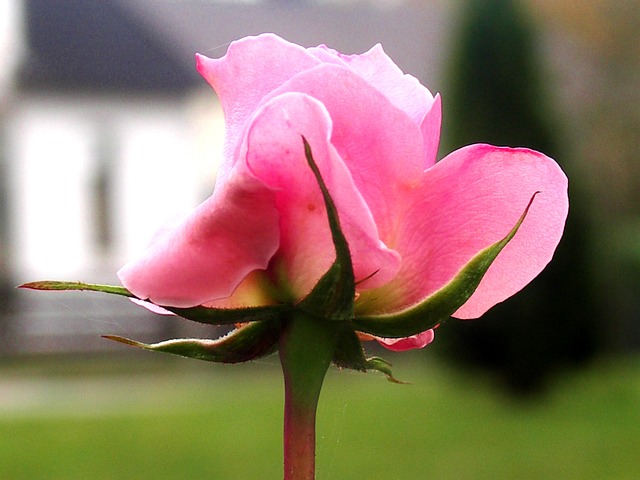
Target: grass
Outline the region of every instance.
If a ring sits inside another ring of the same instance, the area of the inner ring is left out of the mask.
[[[318,480],[341,479],[578,479],[619,480],[640,478],[640,362],[635,359],[605,362],[560,381],[540,400],[515,401],[488,387],[485,380],[451,370],[442,365],[409,355],[395,358],[397,376],[411,381],[412,385],[394,385],[375,374],[332,371],[327,378],[319,412],[318,435]],[[0,479],[216,479],[281,479],[281,430],[282,386],[276,360],[245,366],[212,366],[178,358],[149,363],[154,354],[134,358],[134,368],[120,360],[13,364],[0,368]]]

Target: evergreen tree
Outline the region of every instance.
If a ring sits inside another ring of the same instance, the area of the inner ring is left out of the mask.
[[[533,30],[515,0],[468,0],[449,76],[449,91],[443,92],[446,103],[444,109],[449,124],[443,129],[450,134],[446,139],[450,151],[463,145],[480,142],[511,146],[524,146],[544,152],[562,164],[564,155],[557,139],[553,113],[548,107],[536,57]],[[491,369],[498,374],[513,391],[525,393],[536,391],[543,386],[548,375],[560,366],[584,361],[592,356],[596,346],[595,323],[596,308],[590,302],[586,255],[587,236],[579,204],[572,203],[567,226],[563,240],[553,260],[541,276],[516,296],[490,310],[480,321],[453,322],[446,326],[450,342],[446,350],[465,363]]]

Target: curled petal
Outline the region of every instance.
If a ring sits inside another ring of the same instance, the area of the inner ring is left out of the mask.
[[[335,252],[327,220],[327,214],[318,184],[307,163],[301,137],[305,137],[313,152],[313,157],[338,210],[342,229],[349,243],[356,280],[367,278],[364,283],[381,286],[396,275],[400,262],[399,256],[382,243],[370,211],[354,183],[351,173],[330,141],[332,129],[331,121],[323,105],[306,94],[287,93],[276,97],[262,107],[251,121],[242,151],[248,167],[261,180],[276,192],[276,204],[280,214],[281,245],[275,260],[280,264],[275,269],[282,268],[293,298],[299,298],[308,293],[318,280],[328,269],[335,259]]]
[[[384,338],[376,337],[376,339],[381,345],[390,350],[395,351],[403,351],[423,348],[431,343],[434,339],[435,334],[433,328],[424,332],[404,338]]]
[[[130,300],[137,305],[142,307],[153,313],[160,315],[169,316],[175,316],[176,314],[160,306],[145,300],[143,300],[136,298],[131,298]]]
[[[421,129],[424,140],[425,150],[425,168],[431,168],[436,162],[440,140],[442,117],[442,111],[441,98],[439,94],[436,94],[433,104],[422,120],[421,125]]]
[[[418,126],[432,106],[435,100],[431,92],[414,77],[403,72],[384,51],[381,45],[377,44],[364,54],[346,55],[324,46],[309,49],[309,51],[325,62],[342,64],[348,66],[358,75],[382,93],[391,103],[405,112]]]
[[[229,297],[252,271],[265,268],[278,247],[278,216],[273,192],[256,179],[240,164],[233,170],[225,183],[218,188],[214,194],[190,214],[180,225],[156,238],[143,254],[117,272],[122,284],[137,297],[163,306],[190,307]]]
[[[304,93],[320,101],[327,111],[332,123],[331,142],[340,157],[346,162],[358,190],[362,195],[373,215],[382,240],[388,245],[392,245],[399,220],[398,214],[408,192],[420,178],[424,170],[425,158],[424,143],[420,127],[405,112],[394,105],[378,90],[350,69],[332,64],[324,64],[299,74],[273,92],[274,96],[289,92]]]
[[[403,265],[397,277],[389,284],[375,291],[364,293],[359,300],[359,309],[368,312],[391,312],[417,303],[450,282],[457,273],[478,253],[504,236],[515,224],[535,192],[539,192],[518,232],[492,264],[469,300],[453,314],[457,319],[477,318],[492,306],[515,294],[540,273],[550,260],[561,237],[568,210],[567,178],[554,161],[540,153],[525,149],[500,148],[487,145],[473,145],[454,152],[425,173],[403,218],[396,246],[403,257]]]
[[[255,111],[265,96],[296,74],[320,64],[319,60],[303,48],[272,34],[265,34],[255,37],[246,37],[231,44],[223,57],[219,59],[210,59],[203,55],[196,55],[197,69],[216,91],[222,105],[225,117],[226,132],[225,145],[225,161],[218,174],[218,178],[224,178],[231,167],[231,162],[237,159],[237,151],[246,122]]]
[[[518,221],[511,230],[504,238],[483,250],[471,259],[455,276],[448,284],[419,302],[404,309],[392,313],[368,315],[356,315],[352,322],[357,330],[380,337],[389,338],[398,338],[411,336],[435,327],[449,318],[462,306],[466,303],[477,288],[493,262],[513,238],[524,221],[534,199],[534,195]]]

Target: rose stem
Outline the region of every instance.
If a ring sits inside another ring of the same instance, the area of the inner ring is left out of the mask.
[[[285,395],[284,420],[284,480],[313,480],[315,476],[315,429],[317,405],[324,378],[331,361],[335,347],[336,337],[335,322],[328,322],[297,311],[289,321],[280,339],[279,351],[284,378]]]

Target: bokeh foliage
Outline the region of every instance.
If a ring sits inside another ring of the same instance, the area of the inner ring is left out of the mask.
[[[510,146],[525,146],[545,153],[558,161],[570,178],[570,211],[564,236],[553,260],[544,272],[520,293],[489,311],[480,321],[450,323],[440,336],[450,343],[444,350],[467,365],[480,366],[496,372],[507,386],[518,392],[533,392],[542,387],[550,374],[563,366],[585,362],[597,352],[598,306],[594,304],[588,266],[589,234],[585,208],[567,161],[568,154],[545,84],[545,70],[538,54],[535,31],[520,3],[515,0],[471,0],[466,2],[449,71],[444,109],[446,122],[444,128],[446,150],[450,151],[463,145],[479,142]]]

